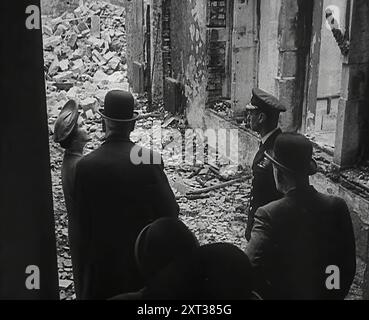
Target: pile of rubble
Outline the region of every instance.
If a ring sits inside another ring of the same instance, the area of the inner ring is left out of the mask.
[[[86,119],[94,119],[95,113],[101,104],[107,91],[114,89],[128,89],[126,73],[127,69],[125,52],[126,44],[125,15],[124,8],[117,7],[100,1],[94,1],[80,6],[72,12],[67,12],[58,18],[44,17],[43,22],[43,39],[47,94],[48,109],[51,125],[55,120],[62,106],[70,99],[76,99],[83,110],[83,114]]]

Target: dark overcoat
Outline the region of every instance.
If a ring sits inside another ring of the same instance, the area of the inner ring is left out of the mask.
[[[110,138],[100,148],[80,160],[77,166],[76,176],[74,206],[70,222],[70,240],[77,299],[106,299],[125,292],[133,292],[142,288],[143,283],[135,262],[134,251],[135,240],[142,229],[148,224],[161,217],[177,217],[179,209],[161,164],[141,164],[137,165],[132,162],[131,151],[138,147],[127,139]],[[139,148],[143,153],[143,157],[148,154],[152,157],[154,153],[146,149]]]
[[[70,152],[69,150],[66,150],[64,155],[61,172],[63,192],[68,216],[69,216],[72,211],[75,180],[75,174],[76,168],[78,161],[82,158],[82,154]]]
[[[277,191],[273,174],[273,167],[271,161],[265,156],[265,152],[272,153],[276,139],[282,132],[279,128],[270,136],[264,144],[261,144],[259,149],[254,159],[252,167],[253,176],[252,187],[250,197],[250,202],[248,210],[248,218],[245,236],[248,241],[250,240],[252,227],[253,227],[255,213],[259,207],[263,206],[282,197],[282,194]]]
[[[356,266],[355,241],[352,223],[349,211],[345,201],[339,198],[318,193],[312,186],[305,189],[295,190],[289,193],[282,199],[271,203],[257,210],[255,217],[255,223],[252,231],[251,240],[247,247],[246,252],[255,270],[259,276],[259,284],[267,284],[267,286],[262,285],[258,288],[264,288],[263,297],[273,299],[344,299],[348,293],[354,278]],[[331,290],[327,284],[333,284],[329,276],[333,274],[329,266],[336,266],[339,270],[339,290]]]

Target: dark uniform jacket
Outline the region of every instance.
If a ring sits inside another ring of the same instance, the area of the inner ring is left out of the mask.
[[[318,193],[312,186],[304,190],[295,190],[289,193],[282,199],[271,203],[259,209],[256,213],[251,239],[247,247],[246,252],[256,272],[259,276],[259,287],[263,288],[262,297],[272,299],[344,299],[348,293],[354,278],[356,266],[354,233],[349,211],[347,205],[342,199]],[[332,273],[326,274],[328,266],[337,266],[340,271],[340,290],[328,290],[326,284],[327,279]],[[264,281],[269,286],[263,286]]]
[[[177,217],[179,209],[161,164],[146,164],[134,165],[131,160],[131,150],[135,145],[127,140],[116,138],[110,138],[100,148],[80,160],[77,166],[76,177],[74,207],[70,221],[70,236],[74,277],[77,295],[77,299],[106,299],[125,292],[133,292],[142,288],[143,283],[136,266],[134,254],[134,245],[139,232],[148,224],[161,217]],[[145,154],[149,153],[153,156],[152,151],[141,149]]]
[[[264,154],[267,150],[270,154],[274,147],[275,140],[282,132],[279,128],[269,137],[265,143],[261,145],[254,159],[252,167],[253,175],[250,203],[248,214],[248,221],[245,235],[247,240],[249,241],[251,236],[251,232],[254,222],[254,217],[255,213],[258,208],[278,199],[282,198],[282,194],[277,191],[273,174],[273,167],[271,162]]]

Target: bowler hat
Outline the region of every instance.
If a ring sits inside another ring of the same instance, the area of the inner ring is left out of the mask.
[[[254,88],[252,91],[252,96],[250,104],[246,106],[247,111],[248,110],[259,110],[267,112],[275,112],[279,113],[281,112],[285,112],[286,110],[285,106],[275,97],[267,92],[263,90],[258,88]]]
[[[108,120],[116,122],[131,122],[137,120],[139,115],[137,112],[134,112],[135,101],[133,95],[129,92],[121,90],[113,90],[108,92],[105,98],[104,105],[104,111],[97,111],[102,117]]]
[[[64,106],[61,111],[58,118],[55,123],[54,132],[53,138],[55,142],[60,143],[68,139],[72,133],[77,127],[79,114],[78,111],[78,106],[75,100],[69,100]]]
[[[317,165],[312,157],[313,153],[313,147],[311,142],[307,138],[300,134],[292,133],[283,133],[278,136],[275,142],[273,153],[273,155],[266,152],[265,153],[268,159],[272,161],[277,167],[293,174],[302,175],[314,175],[317,171]]]

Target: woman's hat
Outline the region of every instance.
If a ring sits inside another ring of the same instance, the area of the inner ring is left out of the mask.
[[[60,143],[64,141],[69,138],[72,133],[77,128],[79,115],[78,110],[78,105],[75,100],[70,100],[63,107],[55,124],[53,138],[56,143]]]
[[[121,90],[115,90],[108,92],[105,98],[104,105],[104,110],[97,112],[105,119],[116,122],[129,122],[136,121],[140,115],[136,112],[134,112],[135,101],[133,95],[129,92]]]
[[[317,171],[317,164],[312,157],[313,153],[313,147],[311,142],[307,138],[300,134],[292,133],[283,133],[278,136],[275,142],[273,154],[265,153],[266,157],[275,165],[281,169],[293,174],[310,176],[315,174]]]

